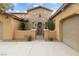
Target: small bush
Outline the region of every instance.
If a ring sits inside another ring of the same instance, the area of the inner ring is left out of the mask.
[[[53,38],[49,38],[49,41],[53,41],[54,39]]]
[[[32,41],[32,36],[29,36],[27,39],[27,41]]]

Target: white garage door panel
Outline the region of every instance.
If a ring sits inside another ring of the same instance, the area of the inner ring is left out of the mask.
[[[63,41],[70,46],[76,50],[79,51],[79,15],[78,15],[71,17],[63,22]]]

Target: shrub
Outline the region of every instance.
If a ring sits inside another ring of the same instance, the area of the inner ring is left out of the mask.
[[[54,20],[48,20],[48,21],[47,25],[49,30],[51,30],[51,31],[55,29],[55,25],[53,21]]]
[[[27,39],[27,41],[32,41],[32,36],[29,36]]]
[[[54,39],[53,38],[49,38],[49,41],[53,41]]]

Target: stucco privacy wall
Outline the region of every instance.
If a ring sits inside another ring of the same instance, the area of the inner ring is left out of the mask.
[[[15,30],[15,34],[14,39],[17,40],[27,40],[27,39],[30,35],[34,41],[36,38],[36,30],[32,29],[30,30],[23,30],[25,31],[21,30]],[[55,41],[56,39],[56,31],[52,31],[46,30],[44,32],[44,40],[48,41],[48,39],[53,38]]]
[[[54,17],[56,25],[56,26],[57,39],[60,41],[64,41],[64,43],[65,43],[76,50],[79,51],[79,45],[78,47],[79,43],[79,39],[72,40],[72,38],[70,39],[63,39],[63,24],[64,18],[66,21],[65,17],[66,19],[68,17],[78,13],[79,11],[79,4],[71,4],[69,5],[56,16]],[[67,20],[69,20],[68,18]],[[70,17],[70,18],[71,18],[72,17]],[[72,30],[72,29],[71,28],[71,30]],[[73,36],[72,35],[72,37],[73,37]],[[71,45],[71,43],[72,43],[72,44]],[[76,46],[76,44],[77,44],[77,45]]]
[[[34,39],[35,41],[36,36],[36,32],[33,30],[16,30],[15,33],[15,38],[13,39],[20,40],[27,40],[29,36],[31,36],[33,41]]]
[[[13,31],[12,39],[15,40],[15,36],[16,30],[18,30],[19,29],[20,21],[14,19],[12,20],[11,21],[12,24],[11,24],[13,28],[13,30],[12,33]]]
[[[56,31],[54,31],[44,30],[44,38],[47,42],[50,38],[54,38],[52,39],[56,40]]]
[[[14,29],[18,28],[17,27],[18,21],[17,21],[10,16],[9,16],[5,14],[0,14],[0,20],[3,24],[3,40],[12,40],[13,38],[14,33]]]

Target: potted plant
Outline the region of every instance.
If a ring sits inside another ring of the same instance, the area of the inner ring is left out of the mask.
[[[54,39],[53,38],[49,38],[49,41],[53,41]]]
[[[32,41],[32,36],[29,36],[27,39],[27,41]]]

